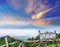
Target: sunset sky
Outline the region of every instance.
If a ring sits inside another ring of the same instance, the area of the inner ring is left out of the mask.
[[[48,31],[46,30],[51,31],[57,30],[58,33],[60,30],[60,0],[0,0],[0,29],[15,29],[13,30],[17,29],[21,29],[19,30],[26,29],[30,29],[28,30],[33,29],[38,30],[36,29],[40,30],[45,31],[43,30]],[[28,31],[27,32],[28,34]]]

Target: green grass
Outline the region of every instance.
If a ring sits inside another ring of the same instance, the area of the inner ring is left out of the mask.
[[[14,42],[15,40],[11,38],[8,38],[8,43]]]
[[[60,47],[60,43],[59,42],[58,47]]]
[[[1,39],[0,40],[0,46],[6,44],[5,39],[3,38]],[[18,42],[14,44],[9,46],[10,47],[19,47],[17,46],[21,43],[19,42]],[[8,38],[8,43],[11,43],[17,41],[13,39],[11,39],[13,38]],[[5,45],[4,47],[6,47]]]
[[[55,47],[55,44],[51,44],[51,45],[48,46],[50,47]],[[58,47],[60,47],[60,43],[58,43]]]
[[[19,47],[17,46],[21,43],[19,42],[18,42],[14,44],[9,46],[10,47]]]
[[[0,39],[0,46],[4,44],[5,44],[5,40],[4,39]]]
[[[56,45],[53,44],[49,45],[49,47],[56,47],[54,46]]]

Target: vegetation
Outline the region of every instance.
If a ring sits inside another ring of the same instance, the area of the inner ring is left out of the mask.
[[[6,39],[2,38],[0,40],[0,46],[6,44],[5,40]],[[15,39],[8,37],[8,43],[11,43],[16,41]],[[9,47],[16,47],[21,43],[17,41],[17,43],[13,44],[14,45],[9,45]],[[6,47],[5,45],[4,47]]]
[[[56,36],[57,39],[60,39],[60,33],[57,33]]]
[[[6,38],[8,39],[8,43],[10,43],[16,41],[15,39],[11,38]]]
[[[5,42],[4,38],[3,37],[1,40],[0,38],[0,46],[6,43]]]
[[[35,47],[39,44],[37,43],[29,43],[25,42],[24,45],[26,47]],[[46,42],[48,43],[48,47],[55,47],[54,41],[53,43],[51,42]],[[0,46],[5,44],[5,41],[3,37],[1,40],[0,38]],[[8,43],[15,42],[16,40],[12,38],[8,38]],[[12,45],[9,45],[9,47],[16,47],[21,43],[19,42],[16,43]],[[28,38],[28,40],[39,40],[39,34],[36,38],[32,37],[33,38]],[[58,34],[56,34],[56,38],[59,39],[60,39],[60,33]],[[60,43],[58,43],[58,47],[60,47]],[[41,47],[43,47],[42,44]],[[5,45],[5,47],[6,47],[6,46]]]
[[[9,46],[10,47],[16,47],[21,43],[18,42],[14,44]]]

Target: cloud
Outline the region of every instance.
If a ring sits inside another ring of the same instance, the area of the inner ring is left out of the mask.
[[[43,25],[48,26],[60,26],[60,18],[56,17],[54,18],[48,18],[39,20],[35,20],[38,22],[35,23],[39,23],[36,25],[40,25],[39,24],[43,26]]]
[[[7,0],[10,6],[11,5],[14,9],[19,10],[21,6],[19,2],[19,0],[9,0],[11,1]]]
[[[1,18],[0,19],[0,26],[3,25],[19,25],[24,26],[22,25],[27,25],[29,24],[25,21],[18,19],[17,18],[10,15],[9,16],[5,16]]]
[[[40,22],[40,25],[51,26],[60,26],[60,18],[56,18],[58,17],[54,18],[49,18],[41,20],[39,23],[39,20],[37,25],[39,25]],[[41,25],[41,23],[42,23],[42,24]]]
[[[38,34],[37,30],[38,31],[39,30],[32,29],[34,30],[30,29],[23,29],[25,30],[19,29],[0,29],[0,34],[1,36],[0,37],[3,36],[9,35],[10,36],[37,36]],[[5,35],[3,35],[3,34],[4,34]]]
[[[60,18],[56,18],[58,17],[54,18],[50,18],[40,19],[30,20],[29,22],[32,24],[39,26],[60,26]]]
[[[48,20],[43,19],[45,20],[32,20],[31,23],[38,26],[43,26],[50,25],[51,21],[47,19]]]
[[[46,0],[45,1],[43,0],[9,0],[11,1],[7,0],[9,4],[13,7],[14,7],[15,10],[18,10],[23,9],[26,13],[31,15],[31,19],[41,19],[44,15],[45,14],[54,9],[54,7],[55,9],[58,3],[56,3],[57,1],[56,2],[55,1],[53,2],[52,1],[53,4],[50,4],[51,2],[50,2]],[[55,4],[52,8],[51,6],[54,4],[54,3],[55,2],[55,3]]]
[[[27,0],[28,2],[28,4],[26,8],[26,12],[29,13],[33,11],[36,13],[39,12],[43,11],[49,8],[50,7],[45,4],[44,5],[42,1],[44,0],[40,1],[42,0]],[[30,11],[29,12],[29,10],[30,10]]]
[[[43,15],[54,9],[57,7],[57,4],[52,7],[49,7],[52,5],[48,4],[47,5],[45,4],[50,2],[46,1],[41,0],[43,1],[39,0],[28,0],[28,4],[26,8],[26,13],[30,14],[30,12],[32,16],[30,17],[33,19],[41,19],[43,17],[41,16],[45,16]],[[43,4],[43,2],[44,2],[44,3]]]
[[[0,25],[21,25],[22,26],[31,24],[36,25],[40,25],[38,26],[43,25],[41,26],[45,25],[49,25],[51,22],[51,20],[49,19],[42,19],[34,20],[28,19],[30,20],[24,20],[19,18],[19,19],[11,15],[7,15],[9,16],[5,16],[1,18],[0,19]]]
[[[30,13],[33,9],[33,0],[27,0],[28,4],[25,10],[26,13]]]
[[[53,9],[47,9],[47,10],[40,12],[36,13],[38,14],[32,15],[32,19],[41,19],[43,15],[50,11],[51,10]]]
[[[1,18],[0,19],[0,26],[5,26],[6,25],[14,27],[12,26],[17,27],[19,27],[19,25],[21,29],[21,27],[24,28],[22,27],[26,28],[24,27],[33,28],[41,28],[37,26],[46,26],[55,25],[53,26],[59,25],[60,27],[60,21],[59,23],[60,19],[59,18],[55,19],[57,18],[50,18],[42,19],[34,20],[30,19],[28,20],[24,20],[19,18],[19,19],[11,15],[7,15],[9,16],[5,16]]]
[[[30,20],[32,19],[27,20],[23,20],[19,18],[19,19],[11,15],[7,15],[9,16],[5,16],[1,18],[0,19],[0,29],[3,29],[1,28],[6,29],[46,29],[42,27],[39,26],[51,25],[50,24],[51,21],[47,19],[48,20],[43,19],[39,20]]]

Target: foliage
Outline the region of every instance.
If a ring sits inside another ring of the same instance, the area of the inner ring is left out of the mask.
[[[0,46],[6,44],[5,40],[6,39],[2,38],[0,40]],[[12,45],[9,45],[9,47],[16,47],[21,43],[19,42],[16,43]],[[14,39],[8,37],[8,43],[11,43],[15,41]],[[5,45],[4,47],[6,47]]]
[[[3,37],[1,40],[0,38],[0,46],[6,43],[5,42],[4,38]]]
[[[35,40],[39,40],[39,34],[35,39]]]
[[[35,47],[39,44],[36,43],[33,43],[29,46],[31,47]]]
[[[24,44],[25,47],[30,47],[30,44],[26,42]]]
[[[35,38],[33,36],[32,38],[28,38],[27,40],[35,40]]]
[[[60,33],[57,33],[56,36],[57,39],[60,39]]]
[[[17,47],[19,44],[19,42],[14,44],[9,46],[10,47]]]
[[[8,43],[14,42],[15,40],[16,39],[8,38]]]

